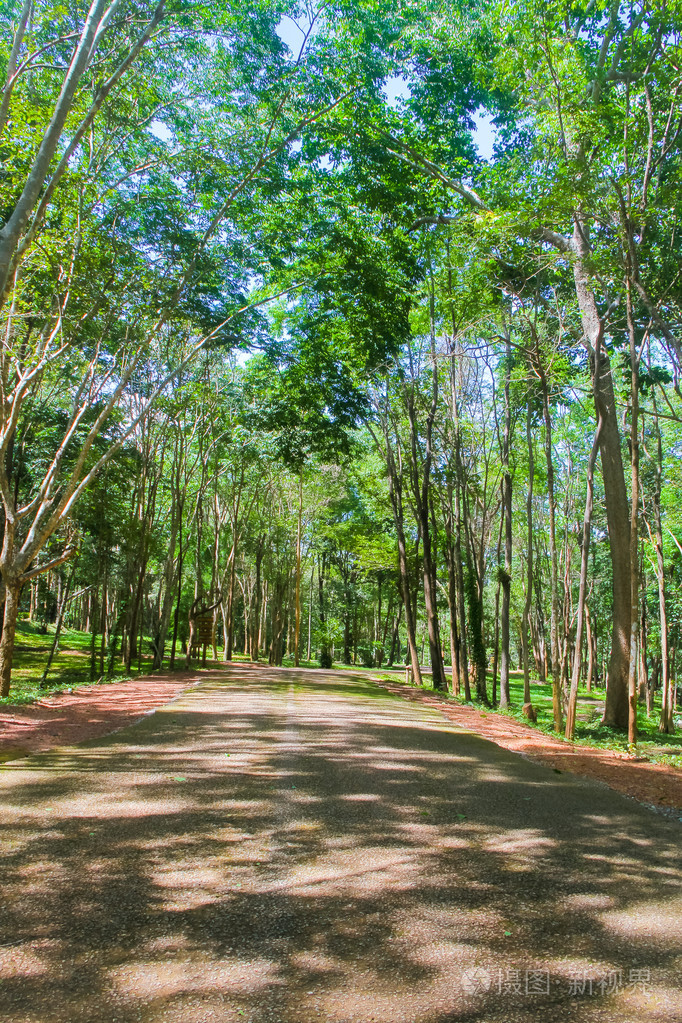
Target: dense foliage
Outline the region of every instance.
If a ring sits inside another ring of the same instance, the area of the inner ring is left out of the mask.
[[[78,3],[7,2],[2,5],[0,136],[0,313],[2,317],[0,487],[4,516],[0,571],[5,609],[0,655],[3,696],[10,691],[16,616],[90,632],[92,678],[136,665],[147,648],[158,667],[190,658],[200,617],[214,620],[214,655],[379,665],[409,663],[417,680],[428,663],[435,687],[509,706],[511,669],[524,669],[524,710],[532,718],[532,681],[553,680],[555,728],[574,731],[576,687],[606,685],[605,722],[635,734],[635,703],[662,692],[661,729],[672,732],[681,620],[682,524],[677,503],[681,422],[680,140],[682,135],[681,6],[676,0],[431,4],[361,0],[320,4]],[[488,159],[479,153],[486,130],[494,144]]]

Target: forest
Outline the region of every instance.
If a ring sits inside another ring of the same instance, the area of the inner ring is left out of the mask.
[[[521,671],[524,715],[535,718],[533,685],[551,685],[554,730],[574,736],[577,693],[604,690],[603,724],[636,739],[638,706],[674,733],[682,649],[682,391],[682,4],[677,0],[447,0],[330,0],[323,2],[188,0],[3,0],[0,48],[0,496],[2,503],[0,680],[3,700],[16,698],[18,657],[31,629],[49,640],[40,667],[43,688],[59,680],[59,638],[66,629],[87,634],[82,672],[91,681],[189,665],[200,619],[213,619],[211,659],[311,665],[409,666],[412,681],[505,710],[516,700],[509,679]]]

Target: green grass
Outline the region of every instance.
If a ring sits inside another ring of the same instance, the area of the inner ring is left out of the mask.
[[[578,695],[577,717],[574,742],[579,745],[624,752],[631,751],[627,739],[627,734],[600,724],[605,697],[605,689],[593,687],[591,694],[580,688]],[[664,735],[657,730],[660,713],[660,693],[657,693],[651,717],[647,718],[644,705],[638,705],[638,735],[636,753],[654,762],[682,768],[682,729],[673,735]],[[533,681],[531,685],[532,703],[537,712],[537,723],[534,727],[557,738],[553,725],[552,685]],[[527,725],[531,724],[522,712],[523,698],[523,673],[519,671],[510,672],[510,694],[512,705],[510,710],[502,711],[497,708],[489,712],[511,717]],[[404,682],[404,669],[389,671],[379,669],[371,673],[374,677]],[[431,689],[430,677],[426,675],[424,689]],[[492,677],[488,676],[488,691],[492,692]],[[449,697],[463,703],[462,698]]]
[[[120,681],[131,677],[123,668],[118,659],[113,675],[109,678],[91,681],[90,668],[90,634],[67,629],[62,630],[58,652],[54,658],[45,686],[40,689],[40,682],[54,637],[54,626],[48,626],[46,633],[41,632],[40,627],[27,621],[20,621],[17,627],[11,689],[8,697],[0,699],[0,705],[30,704],[50,693],[69,691],[78,686]],[[142,655],[142,671],[148,671],[152,660],[151,655]]]
[[[631,751],[626,734],[601,724],[601,720],[605,698],[605,689],[598,687],[587,693],[583,688],[579,689],[578,697],[577,718],[574,737],[575,744],[623,752]],[[657,693],[651,717],[647,718],[645,705],[638,705],[637,736],[636,753],[656,762],[666,763],[671,766],[682,767],[682,734],[666,735],[658,731],[660,711],[660,693]],[[531,685],[532,702],[538,713],[537,727],[545,733],[556,735],[553,726],[552,685],[536,682]],[[508,714],[521,722],[528,723],[521,710],[523,699],[523,672],[513,672],[510,683],[510,692],[513,708]]]

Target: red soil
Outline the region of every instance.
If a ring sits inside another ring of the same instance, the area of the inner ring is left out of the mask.
[[[170,675],[155,675],[124,682],[78,688],[71,693],[64,692],[48,696],[34,704],[0,709],[0,761],[20,758],[30,753],[64,745],[70,745],[102,736],[131,724],[156,708],[169,702],[192,685],[198,682],[202,676],[195,672],[189,671]]]

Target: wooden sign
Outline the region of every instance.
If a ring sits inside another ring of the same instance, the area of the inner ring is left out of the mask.
[[[205,616],[203,617],[198,617],[196,621],[197,632],[196,637],[197,644],[212,644],[213,640],[213,618]]]

